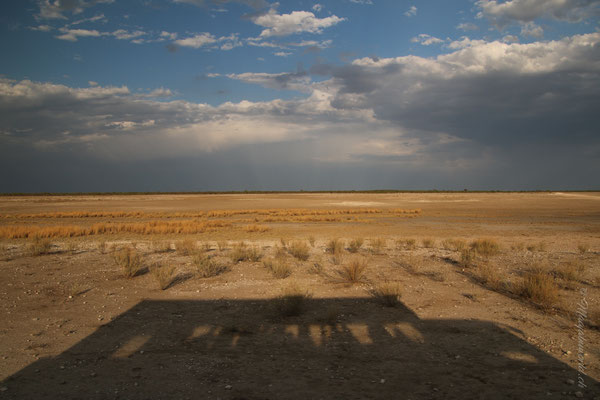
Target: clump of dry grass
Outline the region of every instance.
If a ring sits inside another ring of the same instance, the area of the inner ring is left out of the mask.
[[[231,255],[232,262],[236,263],[244,261],[248,261],[255,262],[259,261],[262,257],[262,252],[255,246],[250,247],[244,242],[240,242],[234,245]]]
[[[167,241],[153,240],[151,244],[152,250],[156,253],[166,253],[171,251],[171,243]]]
[[[158,264],[151,268],[151,273],[158,285],[161,290],[165,290],[169,288],[174,281],[175,277],[175,266],[172,265],[166,266]]]
[[[49,239],[43,238],[35,237],[28,247],[28,253],[33,256],[37,256],[49,253],[52,245]]]
[[[515,251],[519,251],[520,252],[524,251],[525,247],[524,243],[522,242],[518,242],[511,245],[511,250]]]
[[[369,292],[373,299],[379,303],[387,307],[395,307],[400,303],[401,289],[400,284],[396,282],[384,282],[374,286],[369,289]]]
[[[312,236],[309,236],[308,240],[311,247],[314,247],[315,245],[315,237],[311,235]]]
[[[267,259],[263,261],[263,264],[268,271],[277,279],[284,279],[288,277],[292,274],[292,269],[288,263],[284,259],[280,258],[276,258],[274,259]]]
[[[385,239],[381,238],[374,238],[376,239],[371,239],[369,242],[371,249],[371,251],[375,254],[381,254],[383,249],[385,249],[387,245],[387,241]]]
[[[245,228],[245,231],[249,233],[261,233],[269,231],[271,228],[265,225],[262,225],[255,224],[251,225],[247,225]]]
[[[408,238],[410,239],[400,239],[396,242],[398,247],[402,249],[411,250],[415,248],[416,246],[416,240],[414,239]]]
[[[467,247],[467,244],[465,240],[461,239],[447,239],[442,242],[442,246],[447,250],[454,251],[461,251]]]
[[[540,252],[544,252],[545,251],[547,246],[545,242],[541,241],[536,244],[530,244],[527,246],[527,250],[532,252],[536,251]]]
[[[343,241],[337,238],[331,240],[327,243],[326,250],[327,252],[335,255],[338,254],[342,254],[344,250],[344,245]]]
[[[365,273],[368,266],[368,260],[365,258],[353,258],[348,262],[343,264],[340,269],[336,270],[336,273],[340,279],[347,283],[354,284],[365,280]]]
[[[284,249],[287,248],[288,244],[288,239],[282,237],[281,239],[280,237],[280,241],[281,245]]]
[[[435,244],[435,242],[433,239],[429,238],[424,238],[426,239],[422,239],[422,243],[423,247],[428,248],[433,248]]]
[[[589,244],[585,243],[579,243],[577,247],[579,252],[582,254],[588,252],[590,247]]]
[[[188,256],[192,254],[198,249],[196,241],[191,239],[185,239],[177,242],[175,246],[178,253],[183,256]]]
[[[558,278],[562,279],[568,282],[578,281],[583,273],[585,268],[584,264],[575,260],[574,260],[563,263],[552,271],[554,276]]]
[[[501,276],[496,269],[491,266],[487,264],[481,264],[477,269],[477,278],[486,286],[492,289],[497,290],[501,288],[502,284],[502,280]]]
[[[217,244],[219,251],[223,251],[227,249],[228,247],[228,242],[226,241],[218,241]]]
[[[101,240],[98,244],[98,249],[101,254],[105,254],[107,249],[107,245],[106,240]]]
[[[203,278],[207,278],[216,276],[228,271],[230,266],[218,262],[211,257],[203,254],[198,254],[193,257],[192,262],[196,269],[196,276]]]
[[[114,253],[113,258],[117,265],[120,266],[124,277],[127,278],[133,278],[141,271],[142,267],[142,258],[136,250],[132,248],[124,248]]]
[[[319,275],[323,274],[324,270],[324,267],[321,261],[316,261],[312,263],[308,270],[309,273]]]
[[[305,242],[299,241],[293,241],[288,247],[288,251],[291,255],[300,260],[304,261],[308,260],[310,251],[309,246]]]
[[[542,307],[549,308],[558,301],[559,289],[551,275],[541,268],[535,268],[530,271],[526,272],[521,283],[517,287],[517,293],[523,297],[530,300]]]
[[[301,288],[297,283],[293,283],[282,290],[282,294],[275,298],[273,303],[276,311],[281,317],[298,316],[305,310],[306,302],[313,296],[308,290]]]
[[[495,240],[491,239],[478,239],[470,243],[470,247],[475,253],[484,257],[494,256],[500,253],[500,246]]]
[[[460,259],[459,264],[463,267],[467,268],[472,266],[475,260],[475,252],[470,248],[465,248],[461,250],[460,255]]]
[[[361,248],[363,244],[363,239],[361,238],[358,238],[351,240],[348,247],[348,251],[352,253],[357,253]]]

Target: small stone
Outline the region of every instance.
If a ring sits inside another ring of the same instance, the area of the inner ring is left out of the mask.
[[[566,354],[569,355],[571,354],[571,351],[567,351]]]
[[[97,375],[97,373],[96,372],[92,372],[91,374],[90,372],[90,377],[96,377]]]
[[[584,396],[582,392],[581,391],[577,391],[576,393],[575,391],[575,396],[578,398],[583,398]]]
[[[8,389],[5,385],[4,387],[0,387],[0,392],[4,392],[8,390]]]
[[[567,378],[566,383],[570,385],[574,385],[575,383],[576,382],[572,379],[568,379]]]
[[[232,386],[230,385],[226,385],[225,388],[227,390],[231,390],[232,388]]]
[[[387,381],[385,379],[381,379],[380,382],[382,384],[383,384]]]

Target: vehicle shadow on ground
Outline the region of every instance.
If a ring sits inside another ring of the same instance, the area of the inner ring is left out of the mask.
[[[557,398],[579,391],[590,397],[600,389],[599,383],[585,376],[586,389],[577,388],[577,371],[526,342],[519,331],[485,321],[436,319],[423,320],[401,303],[396,308],[386,308],[366,298],[309,299],[303,315],[285,318],[277,315],[272,300],[142,301],[57,357],[41,359],[8,378],[1,385],[7,388],[0,396],[6,398],[38,398],[209,399],[442,399],[548,398],[548,392]]]

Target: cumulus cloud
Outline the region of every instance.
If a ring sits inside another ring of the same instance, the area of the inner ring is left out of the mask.
[[[435,44],[444,43],[444,40],[432,36],[428,34],[420,34],[416,37],[411,38],[411,42],[416,43],[418,43],[422,45],[427,46]]]
[[[55,36],[57,39],[70,41],[74,42],[78,40],[78,38],[83,37],[99,37],[104,34],[96,30],[78,29],[69,29],[63,27],[58,30],[63,34]]]
[[[536,24],[532,22],[527,22],[521,26],[521,35],[533,37],[538,38],[542,38],[544,34],[544,32],[543,28]]]
[[[301,71],[289,73],[254,73],[228,74],[227,77],[231,79],[239,80],[248,83],[257,84],[268,88],[279,89],[288,89],[302,91],[304,92],[309,91],[310,77],[306,71],[300,70]]]
[[[236,47],[243,46],[237,34],[232,34],[228,36],[216,37],[210,33],[205,32],[186,38],[175,40],[174,43],[180,46],[196,48],[196,49],[204,47],[220,48],[222,50],[230,50]]]
[[[600,32],[564,38],[560,40],[527,44],[471,41],[465,38],[463,44],[453,46],[459,50],[431,59],[412,56],[383,59],[364,58],[354,61],[351,66],[332,69],[333,83],[340,88],[331,104],[343,109],[372,109],[376,118],[396,123],[404,129],[416,134],[443,132],[451,136],[487,144],[508,145],[517,142],[535,142],[544,141],[566,143],[575,140],[598,142],[595,132],[600,120],[594,106],[600,102]]]
[[[207,7],[211,4],[215,4],[219,5],[231,2],[246,5],[255,9],[263,9],[268,7],[271,5],[265,0],[174,0],[175,3],[185,3],[201,7]]]
[[[474,31],[479,29],[479,27],[473,23],[468,22],[466,23],[461,23],[456,26],[457,29],[465,31]]]
[[[413,5],[403,14],[408,17],[412,17],[417,15],[417,7]]]
[[[323,29],[333,26],[345,20],[345,18],[341,18],[334,15],[323,18],[316,17],[312,12],[304,11],[294,11],[289,14],[279,14],[273,7],[266,13],[252,17],[252,21],[256,24],[265,28],[259,36],[263,38],[275,36],[284,36],[306,32],[316,34],[322,33]]]
[[[323,8],[323,6],[322,5],[317,3],[318,4],[313,5],[312,10],[316,12],[320,12]]]
[[[513,21],[525,23],[534,21],[539,18],[544,17],[571,22],[579,22],[585,19],[596,17],[600,14],[600,1],[596,0],[512,0],[501,2],[494,0],[478,0],[475,4],[480,9],[479,16],[488,18],[491,22],[500,27],[504,26]]]
[[[114,0],[38,0],[37,5],[40,11],[35,15],[36,19],[67,19],[64,12],[70,12],[75,15],[82,13],[84,9],[99,4],[109,4],[114,2]]]

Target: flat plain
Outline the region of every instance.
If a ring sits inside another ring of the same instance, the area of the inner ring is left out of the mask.
[[[0,397],[5,398],[204,398],[208,399],[403,398],[595,398],[600,392],[600,192],[459,193],[323,193],[18,196],[0,196],[0,306],[3,320],[0,329]]]

